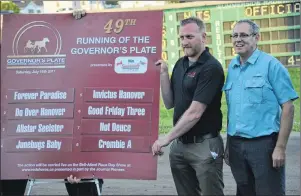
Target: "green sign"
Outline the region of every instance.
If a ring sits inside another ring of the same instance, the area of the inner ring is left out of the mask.
[[[179,39],[179,27],[180,21],[191,16],[195,16],[203,20],[206,24],[207,38],[207,45],[212,53],[222,64],[226,68],[232,58],[236,55],[232,46],[232,42],[230,36],[236,21],[243,19],[251,19],[259,25],[260,29],[261,39],[258,44],[260,49],[271,54],[280,60],[284,65],[288,66],[300,64],[300,1],[273,1],[240,3],[206,6],[170,9],[164,10],[164,19],[162,47],[162,58],[168,62],[171,71],[176,62],[183,54]]]

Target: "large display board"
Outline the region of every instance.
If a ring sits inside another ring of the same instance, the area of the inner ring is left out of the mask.
[[[173,66],[179,57],[184,56],[182,51],[178,34],[179,30],[179,24],[182,19],[192,16],[200,17],[206,23],[207,37],[207,43],[211,52],[222,64],[226,68],[232,58],[236,55],[233,49],[230,36],[235,22],[241,19],[250,19],[255,21],[261,28],[261,39],[259,43],[259,48],[271,54],[280,60],[285,66],[300,65],[300,1],[259,1],[243,3],[239,3],[205,6],[199,6],[171,9],[164,9],[164,19],[162,48],[162,58],[168,61],[170,66]]]
[[[3,20],[3,36],[1,48],[1,179],[25,179],[29,178],[40,179],[62,179],[72,174],[81,178],[102,177],[100,178],[156,179],[157,173],[157,158],[152,155],[151,146],[158,137],[160,68],[154,64],[161,56],[162,25],[163,11],[146,11],[145,12],[107,13],[99,13],[89,14],[80,20],[75,20],[71,14],[23,15],[4,15]],[[149,28],[145,28],[146,23]]]

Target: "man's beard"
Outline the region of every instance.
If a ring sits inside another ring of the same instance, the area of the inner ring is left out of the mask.
[[[185,56],[189,57],[193,57],[197,55],[198,54],[197,49],[189,48],[184,48],[184,50]]]

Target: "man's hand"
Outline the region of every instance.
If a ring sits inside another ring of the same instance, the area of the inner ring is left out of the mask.
[[[285,149],[281,147],[276,146],[274,149],[272,156],[273,163],[273,167],[275,168],[279,168],[283,166],[284,166],[285,162]]]
[[[225,149],[224,156],[224,160],[227,165],[230,166],[229,163],[229,149],[227,144]]]
[[[158,66],[161,66],[161,71],[160,72],[161,74],[165,73],[168,74],[168,67],[166,62],[162,60],[158,60],[155,64]]]
[[[161,150],[162,147],[168,146],[170,142],[167,137],[164,137],[164,138],[156,140],[153,145],[152,147],[152,151],[154,156],[157,155],[161,155],[164,153]]]
[[[76,177],[73,177],[73,175],[69,175],[71,176],[67,177],[68,182],[72,184],[75,183],[79,183],[81,179],[77,179]]]
[[[76,20],[80,19],[86,15],[86,11],[82,9],[78,10],[74,10],[72,14],[73,14],[73,16]]]

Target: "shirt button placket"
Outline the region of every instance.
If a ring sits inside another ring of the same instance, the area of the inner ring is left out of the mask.
[[[236,133],[239,133],[239,127],[241,127],[240,122],[240,113],[242,97],[242,89],[243,91],[242,86],[243,86],[242,84],[243,80],[242,71],[240,68],[238,79],[236,91],[236,112],[235,110],[236,114]]]

